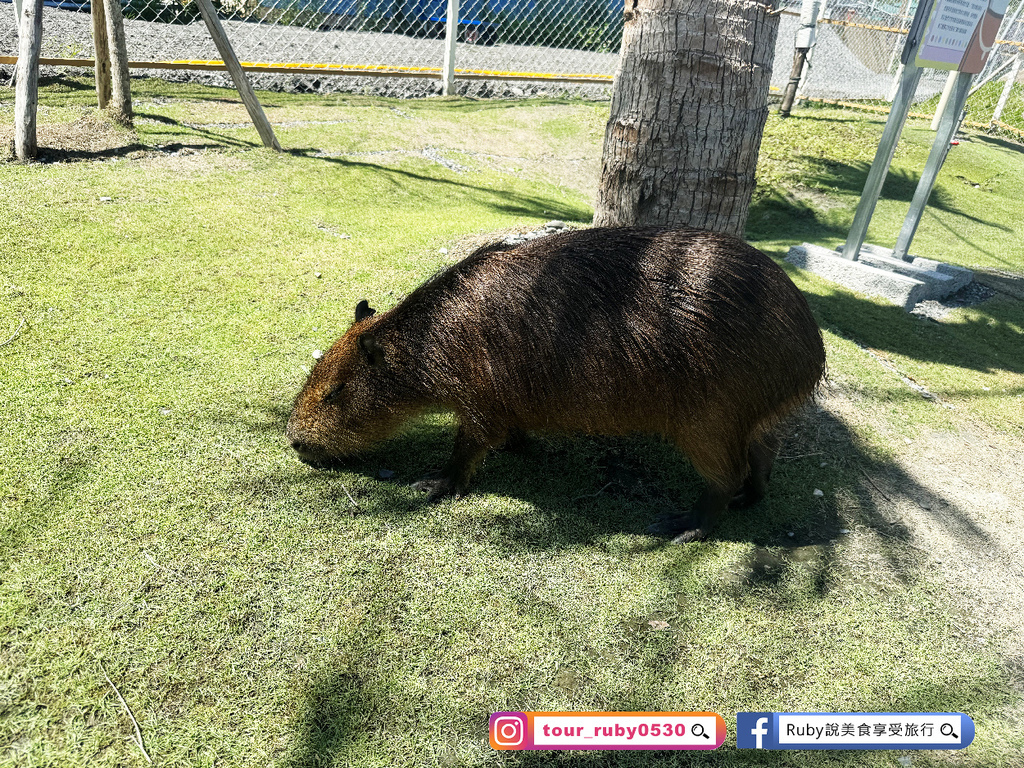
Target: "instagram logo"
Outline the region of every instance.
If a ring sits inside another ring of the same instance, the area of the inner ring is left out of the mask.
[[[490,740],[491,747],[498,750],[523,748],[526,736],[527,726],[527,718],[523,713],[515,712],[500,712],[491,715],[489,724]]]

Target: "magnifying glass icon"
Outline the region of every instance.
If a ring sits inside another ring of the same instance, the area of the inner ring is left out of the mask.
[[[699,723],[691,726],[691,732],[694,736],[701,737],[705,738],[706,740],[710,740],[710,736],[706,732],[704,726]]]
[[[958,734],[954,733],[954,729],[953,725],[949,723],[944,723],[940,728],[940,733],[945,736],[950,736],[954,738],[958,739],[960,738]]]

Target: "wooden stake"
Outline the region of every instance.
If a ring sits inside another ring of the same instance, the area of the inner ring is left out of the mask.
[[[130,127],[133,120],[129,75],[127,48],[125,38],[123,19],[120,0],[102,0],[104,8],[111,69],[111,96],[110,109],[112,118]]]
[[[24,0],[22,16],[19,21],[19,52],[15,101],[15,155],[18,160],[27,161],[36,157],[38,151],[37,138],[37,120],[39,61],[42,38],[42,16],[43,0]]]
[[[231,76],[237,90],[265,146],[280,152],[282,149],[264,112],[244,72],[210,0],[196,0],[198,6],[210,33]]]
[[[95,54],[95,76],[98,105],[100,109],[106,109],[111,99],[111,68],[106,23],[106,17],[102,0],[97,0],[91,3],[94,48]]]

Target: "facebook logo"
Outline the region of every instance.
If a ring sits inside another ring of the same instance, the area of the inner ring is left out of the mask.
[[[737,748],[771,749],[773,745],[772,730],[773,713],[756,713],[744,712],[737,714]]]

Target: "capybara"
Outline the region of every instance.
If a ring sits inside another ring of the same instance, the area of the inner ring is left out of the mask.
[[[825,372],[825,355],[820,331],[802,294],[779,266],[764,254],[735,237],[696,229],[610,228],[560,233],[515,246],[491,244],[433,276],[391,310],[377,314],[364,299],[357,304],[354,324],[315,365],[296,400],[286,434],[302,461],[324,467],[389,437],[416,415],[436,409],[453,411],[459,423],[452,456],[439,474],[415,485],[435,499],[464,493],[481,459],[510,436],[528,432],[572,432],[600,435],[653,433],[674,442],[708,484],[689,513],[665,519],[647,530],[675,536],[681,542],[706,538],[719,514],[729,505],[746,506],[762,498],[778,446],[771,428],[812,394]]]

